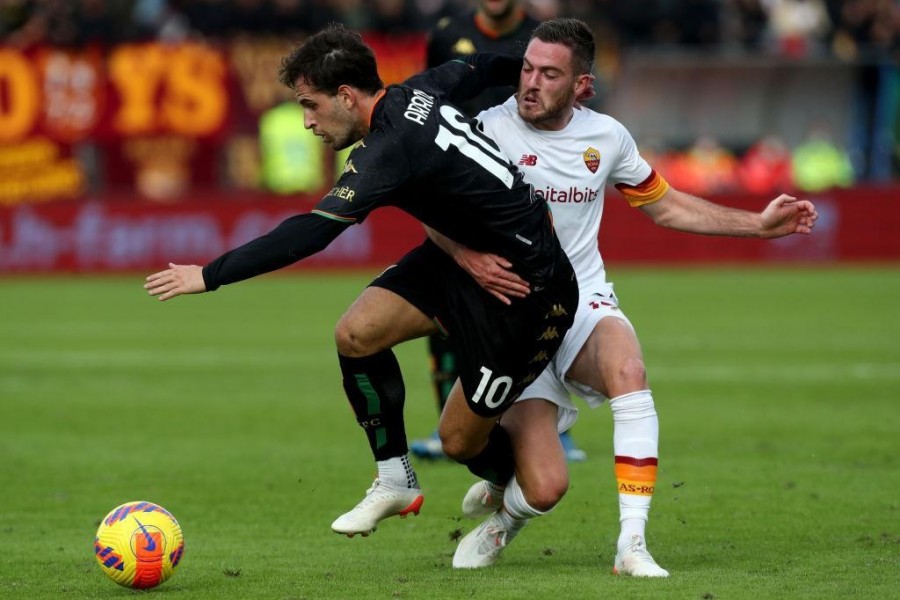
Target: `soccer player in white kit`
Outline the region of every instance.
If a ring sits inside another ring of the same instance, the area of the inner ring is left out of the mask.
[[[550,204],[558,236],[575,269],[579,283],[580,301],[574,324],[552,362],[500,420],[513,440],[517,473],[504,488],[482,480],[472,486],[463,502],[463,512],[469,517],[490,516],[460,541],[452,562],[455,568],[489,567],[528,520],[546,513],[563,497],[569,484],[566,462],[557,434],[573,424],[578,414],[569,393],[583,397],[592,408],[609,399],[614,425],[615,472],[619,494],[621,528],[613,572],[644,577],[668,577],[646,549],[645,529],[656,478],[658,454],[658,420],[635,330],[618,306],[612,283],[608,283],[597,243],[606,183],[613,183],[632,207],[638,207],[659,225],[693,233],[768,238],[811,231],[817,214],[812,203],[781,195],[759,213],[724,207],[675,190],[644,161],[626,128],[612,118],[578,106],[576,100],[590,87],[594,45],[592,33],[583,22],[573,19],[555,19],[536,28],[525,55],[517,96],[478,115],[485,131],[520,168],[525,177]],[[502,257],[479,253],[432,233],[432,237],[487,290],[506,303],[528,294],[527,283],[509,271],[510,263]]]

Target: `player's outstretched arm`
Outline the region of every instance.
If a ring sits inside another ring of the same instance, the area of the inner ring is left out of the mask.
[[[812,202],[782,194],[774,200],[760,213],[720,205],[671,188],[659,200],[639,206],[657,225],[682,231],[701,234],[740,237],[774,238],[792,234],[809,234],[813,228],[818,215]]]
[[[169,268],[151,275],[147,277],[144,287],[150,295],[158,297],[161,302],[183,294],[193,294],[205,292],[206,288],[202,273],[202,267],[195,265],[177,265],[169,262]]]
[[[165,300],[184,294],[216,290],[219,286],[240,281],[282,268],[320,251],[352,223],[349,219],[344,221],[312,213],[307,213],[288,218],[270,232],[222,255],[205,266],[169,264],[169,268],[149,276],[144,286],[150,294]]]
[[[473,277],[480,286],[506,305],[511,305],[511,298],[525,298],[530,292],[529,283],[510,270],[513,265],[503,257],[494,254],[475,251],[445,236],[426,226],[426,231],[430,239],[457,262],[457,264]]]

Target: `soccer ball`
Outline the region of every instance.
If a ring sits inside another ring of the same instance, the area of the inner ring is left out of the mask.
[[[174,516],[159,505],[145,501],[135,501],[120,505],[104,517],[97,531],[94,544],[95,555],[102,571],[115,582],[126,587],[140,589],[155,587],[169,578],[183,557],[184,541],[181,528]]]

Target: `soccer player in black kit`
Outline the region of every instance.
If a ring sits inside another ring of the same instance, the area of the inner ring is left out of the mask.
[[[477,53],[507,54],[522,57],[533,30],[540,24],[522,9],[517,0],[478,0],[478,8],[461,14],[441,19],[429,34],[427,49],[427,67],[432,68],[454,59],[463,59]],[[474,117],[481,111],[506,101],[515,91],[515,85],[490,87],[459,105],[460,110],[469,117]]]
[[[424,499],[408,457],[403,415],[404,384],[392,347],[400,342],[440,332],[458,341],[460,378],[449,397],[439,427],[445,453],[484,479],[506,483],[515,469],[509,437],[496,423],[497,418],[540,373],[554,355],[572,322],[579,294],[574,272],[554,233],[548,207],[523,180],[514,165],[452,105],[492,82],[516,82],[522,62],[506,57],[476,55],[465,61],[451,62],[384,89],[371,50],[357,34],[333,24],[312,37],[283,60],[280,81],[293,89],[304,111],[304,125],[338,150],[355,144],[340,180],[311,212],[290,217],[269,233],[222,255],[205,266],[175,265],[147,277],[146,290],[163,301],[186,293],[200,293],[284,267],[324,249],[339,234],[380,206],[396,206],[420,220],[434,237],[444,236],[463,245],[509,258],[515,276],[530,283],[530,294],[508,306],[483,289],[429,238],[374,280],[340,319],[335,334],[344,388],[377,462],[378,476],[362,501],[332,524],[333,531],[350,536],[371,533],[382,518],[418,512]]]
[[[540,23],[524,11],[518,0],[478,0],[478,8],[457,15],[441,19],[429,34],[427,50],[427,68],[433,68],[455,59],[464,59],[476,53],[492,53],[522,56],[533,31]],[[431,374],[439,414],[441,413],[458,375],[458,354],[456,340],[437,334],[428,337],[428,349],[431,356]],[[516,90],[514,85],[487,87],[474,97],[459,104],[460,111],[468,117],[475,117],[482,111],[506,101]],[[413,440],[409,447],[412,453],[422,458],[437,459],[444,457],[440,439],[436,430],[430,437]],[[586,458],[585,452],[576,446],[568,431],[559,435],[568,461],[580,461]]]

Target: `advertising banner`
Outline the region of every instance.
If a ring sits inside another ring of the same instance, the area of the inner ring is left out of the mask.
[[[124,201],[54,203],[0,208],[0,273],[96,272],[149,271],[170,263],[204,264],[229,249],[264,234],[291,215],[310,210],[313,199],[289,201],[264,196],[252,202],[212,196],[192,202],[167,205]],[[658,227],[639,210],[630,208],[615,190],[607,194],[600,239],[601,252],[608,265],[631,264],[693,263],[698,264],[756,263],[773,265],[802,263],[823,264],[841,261],[900,262],[900,187],[832,191],[812,198],[820,217],[812,236],[791,236],[777,240],[742,239],[688,234]],[[408,215],[394,208],[376,210],[364,223],[350,227],[324,251],[292,268],[339,268],[380,269],[386,267],[424,239],[423,227]],[[767,199],[735,196],[715,198],[720,203],[761,211]]]

